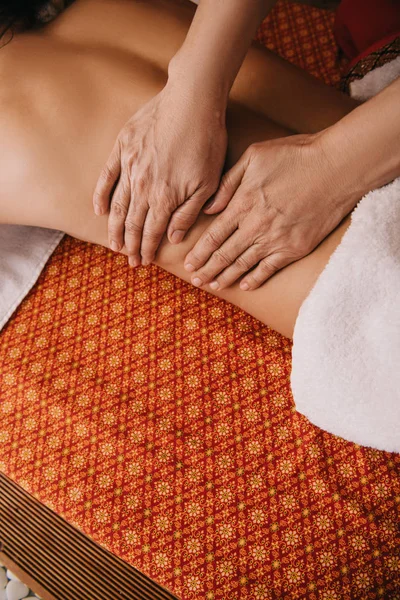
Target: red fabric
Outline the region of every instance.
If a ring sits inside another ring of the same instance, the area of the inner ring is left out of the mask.
[[[373,45],[400,34],[400,0],[343,0],[338,8],[334,28],[335,37],[339,46],[347,57],[352,61],[370,49]]]

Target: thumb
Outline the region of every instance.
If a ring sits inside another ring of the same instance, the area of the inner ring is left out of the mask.
[[[121,172],[121,157],[119,140],[117,140],[109,157],[101,172],[100,176],[97,182],[93,197],[93,202],[95,213],[98,215],[102,215],[108,210],[110,203],[113,190]]]
[[[218,189],[213,198],[206,203],[203,210],[207,214],[215,214],[225,209],[240,185],[248,164],[248,160],[247,153],[244,153],[235,165],[223,175]]]
[[[181,242],[189,229],[195,222],[199,214],[200,210],[208,196],[204,191],[200,190],[196,192],[187,200],[176,209],[172,215],[167,233],[168,239],[171,243],[177,244]]]

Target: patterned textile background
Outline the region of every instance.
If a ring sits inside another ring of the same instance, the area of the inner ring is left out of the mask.
[[[0,469],[41,501],[98,542],[175,592],[181,599],[328,600],[400,599],[399,524],[400,492],[400,456],[361,447],[319,430],[296,412],[290,391],[291,343],[232,306],[186,284],[156,267],[128,270],[125,258],[96,246],[65,238],[47,265],[39,281],[0,336]],[[281,2],[259,33],[259,40],[333,85],[340,79],[335,66],[336,51],[331,32],[333,15],[313,8]]]

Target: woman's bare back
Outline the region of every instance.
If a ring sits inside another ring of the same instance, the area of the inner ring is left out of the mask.
[[[107,217],[94,217],[91,199],[96,180],[122,126],[129,117],[162,88],[166,80],[168,63],[184,39],[194,9],[187,1],[173,0],[77,0],[66,12],[41,31],[17,36],[11,43],[0,51],[0,76],[3,83],[0,93],[0,126],[2,142],[0,148],[0,222],[42,226],[62,230],[84,240],[107,245]],[[233,97],[244,106],[231,109],[234,117],[230,131],[232,157],[237,158],[247,145],[258,140],[286,135],[289,131],[283,125],[316,130],[348,112],[353,106],[350,100],[310,79],[277,58],[252,50],[233,90]],[[298,309],[343,233],[346,223],[337,230],[311,255],[281,271],[256,292],[244,293],[235,286],[219,294],[286,334],[291,335]],[[283,79],[296,76],[300,99],[299,112],[285,110],[285,101],[277,103],[279,89],[266,94],[263,76],[280,69]],[[161,265],[183,278],[189,278],[183,268],[183,258],[191,243],[198,237],[208,221],[202,217],[187,241],[175,248],[165,243],[157,259]],[[309,111],[325,102],[327,114],[308,116],[301,102],[301,94],[309,97]],[[276,125],[265,116],[269,111],[282,125]],[[256,74],[258,83],[248,86]]]

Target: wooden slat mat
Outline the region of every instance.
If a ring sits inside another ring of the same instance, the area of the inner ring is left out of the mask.
[[[44,597],[43,590],[48,593],[47,598],[58,600],[176,600],[175,596],[132,567],[91,540],[85,535],[70,525],[2,474],[0,476],[0,556],[4,556],[24,572],[29,573],[38,585],[36,591]],[[27,583],[33,587],[32,582]]]

